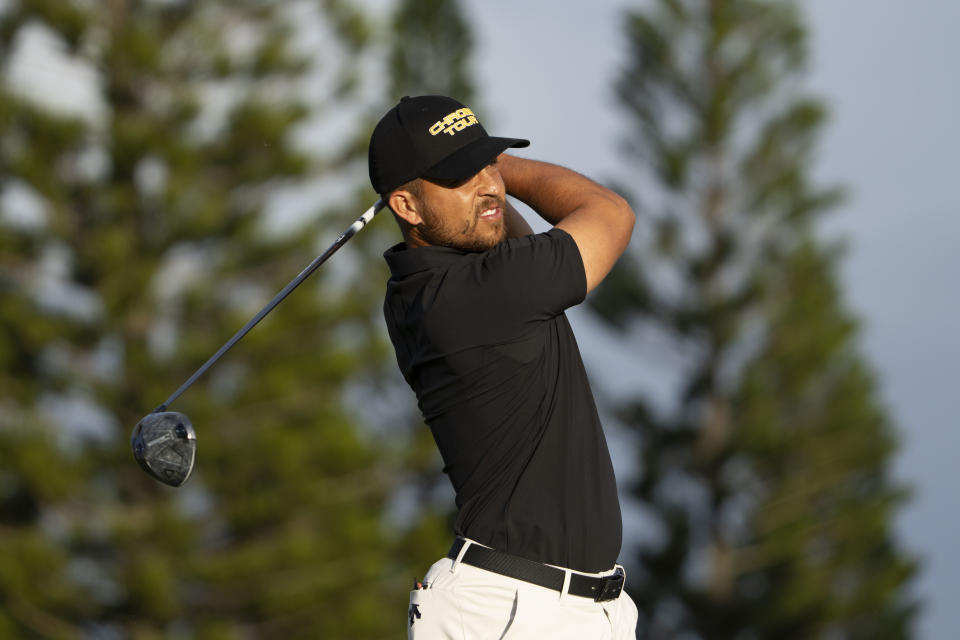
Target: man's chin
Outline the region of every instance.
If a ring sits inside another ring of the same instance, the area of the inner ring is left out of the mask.
[[[507,239],[507,235],[505,226],[501,224],[498,228],[496,233],[484,249],[481,250],[485,251],[491,249],[497,246],[502,243]]]
[[[427,233],[423,234],[427,244],[433,246],[444,246],[467,252],[485,252],[499,245],[507,239],[507,232],[505,226],[502,222],[494,227],[488,229],[488,234],[476,234],[465,237],[456,237],[441,233]]]

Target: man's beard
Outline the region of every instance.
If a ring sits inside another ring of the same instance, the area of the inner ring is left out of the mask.
[[[471,218],[463,223],[459,230],[451,228],[451,223],[447,222],[441,213],[433,210],[425,201],[421,201],[423,223],[417,227],[420,235],[430,246],[445,246],[468,252],[481,252],[491,249],[506,239],[507,233],[505,219],[506,211],[505,200],[489,197],[478,202]],[[476,231],[481,221],[480,213],[494,207],[500,207],[502,215],[493,228],[494,234],[477,235]]]

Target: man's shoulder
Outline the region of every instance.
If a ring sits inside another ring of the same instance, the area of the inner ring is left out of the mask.
[[[552,252],[562,252],[576,247],[575,241],[568,233],[555,227],[547,231],[513,238],[508,238],[496,246],[481,254],[477,254],[482,262],[516,259],[521,261]]]
[[[536,297],[543,295],[542,289],[548,285],[555,290],[561,281],[571,281],[577,285],[582,278],[582,267],[575,241],[562,229],[553,228],[545,232],[508,239],[483,252],[468,252],[446,247],[395,248],[384,254],[391,269],[391,278],[388,293],[422,297],[422,302],[432,306],[440,303],[457,305],[496,304],[502,297],[511,300],[519,294]]]
[[[507,239],[491,251],[501,248],[519,248],[537,244],[554,244],[559,242],[572,241],[572,236],[564,230],[556,227],[554,227],[546,231]]]

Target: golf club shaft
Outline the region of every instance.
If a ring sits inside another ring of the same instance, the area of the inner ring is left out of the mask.
[[[162,404],[151,413],[166,411],[167,407],[185,391],[217,361],[255,326],[291,292],[305,280],[321,265],[359,231],[371,221],[378,211],[384,207],[385,203],[379,200],[369,209],[338,237],[334,243],[319,256],[312,261],[303,271],[282,290],[242,328],[212,356],[182,385]]]

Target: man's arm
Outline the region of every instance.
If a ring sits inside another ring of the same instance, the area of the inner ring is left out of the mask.
[[[499,157],[497,164],[508,194],[520,199],[545,220],[570,234],[578,246],[585,267],[588,292],[597,286],[608,273],[629,242],[636,216],[624,199],[612,191],[573,171],[557,165],[505,155]]]
[[[504,216],[508,238],[515,238],[533,234],[534,232],[528,223],[509,201],[506,201]]]

